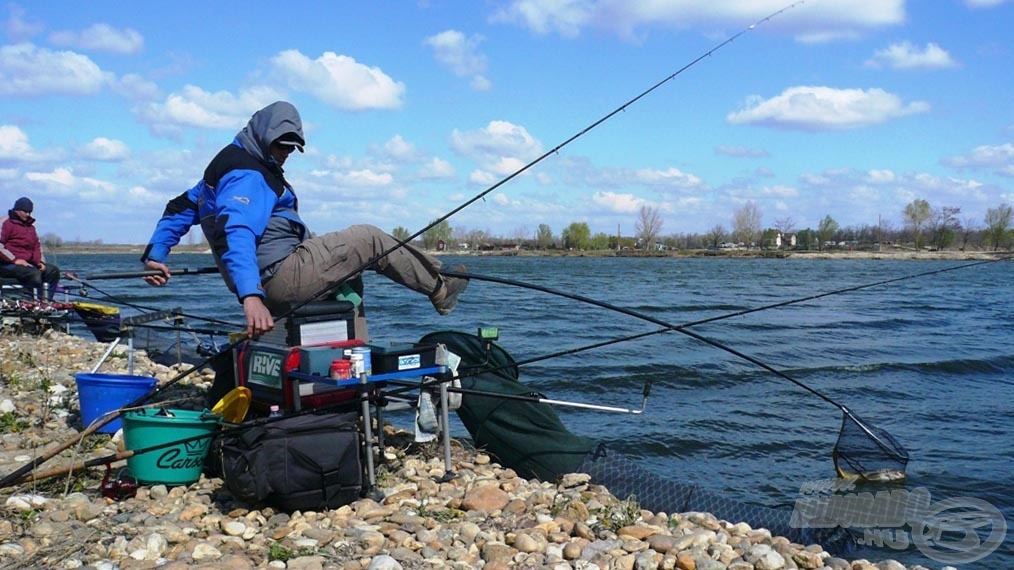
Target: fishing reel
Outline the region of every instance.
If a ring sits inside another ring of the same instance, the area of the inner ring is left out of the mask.
[[[115,480],[110,480],[111,476],[111,465],[106,463],[106,471],[100,486],[101,494],[105,497],[117,501],[135,497],[138,487],[138,483],[128,469],[121,469],[117,474]]]

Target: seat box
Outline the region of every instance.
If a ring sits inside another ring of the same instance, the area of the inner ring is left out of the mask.
[[[265,412],[272,405],[278,405],[282,410],[295,411],[325,406],[353,399],[356,395],[356,388],[339,387],[308,381],[298,381],[289,377],[288,373],[306,367],[306,373],[316,373],[316,368],[326,361],[328,369],[320,376],[327,376],[331,361],[326,359],[335,354],[340,355],[343,347],[363,345],[362,341],[352,340],[307,347],[283,347],[272,344],[249,341],[238,346],[236,350],[237,377],[238,385],[245,386],[251,390],[253,409]]]
[[[312,302],[300,307],[284,318],[277,318],[275,329],[259,337],[261,342],[292,347],[344,341],[355,338],[355,306],[347,301],[332,301]],[[283,306],[273,310],[279,315],[285,314],[289,311]]]
[[[256,409],[266,409],[271,405],[285,406],[285,399],[283,392],[283,369],[289,352],[288,348],[271,344],[248,341],[236,346],[234,352],[237,385],[246,387],[251,390],[252,406]]]
[[[405,342],[403,343],[377,344],[368,345],[371,350],[372,374],[382,374],[407,371],[435,366],[436,344],[422,344]]]

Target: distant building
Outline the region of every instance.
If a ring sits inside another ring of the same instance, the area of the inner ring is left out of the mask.
[[[787,248],[795,248],[797,244],[797,237],[795,233],[787,233],[777,232],[775,236],[775,248],[780,249],[784,247]]]

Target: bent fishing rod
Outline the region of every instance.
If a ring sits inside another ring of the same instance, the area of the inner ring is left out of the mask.
[[[811,393],[841,410],[845,419],[849,419],[865,433],[883,452],[908,460],[907,454],[890,434],[875,426],[866,423],[845,406],[774,367],[752,356],[688,329],[691,326],[750,313],[818,298],[916,277],[917,276],[904,276],[872,284],[850,287],[834,292],[828,292],[805,298],[786,301],[759,308],[740,311],[727,315],[702,320],[682,325],[675,325],[636,311],[579,295],[568,293],[539,285],[524,283],[508,279],[474,274],[467,274],[474,279],[527,288],[587,303],[618,312],[665,327],[661,330],[635,335],[641,337],[673,330],[743,359]],[[924,274],[939,273],[989,262],[985,261],[932,271]],[[597,347],[629,339],[624,338],[595,344]],[[460,276],[459,272],[445,272],[452,276]],[[649,391],[651,386],[646,386],[645,392]],[[573,349],[565,353],[578,352]]]

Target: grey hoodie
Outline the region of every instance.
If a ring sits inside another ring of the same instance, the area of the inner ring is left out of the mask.
[[[277,101],[258,111],[253,115],[247,125],[235,136],[246,151],[262,162],[273,162],[270,152],[271,143],[284,135],[293,133],[298,139],[301,148],[305,143],[300,115],[292,104],[284,101]]]

